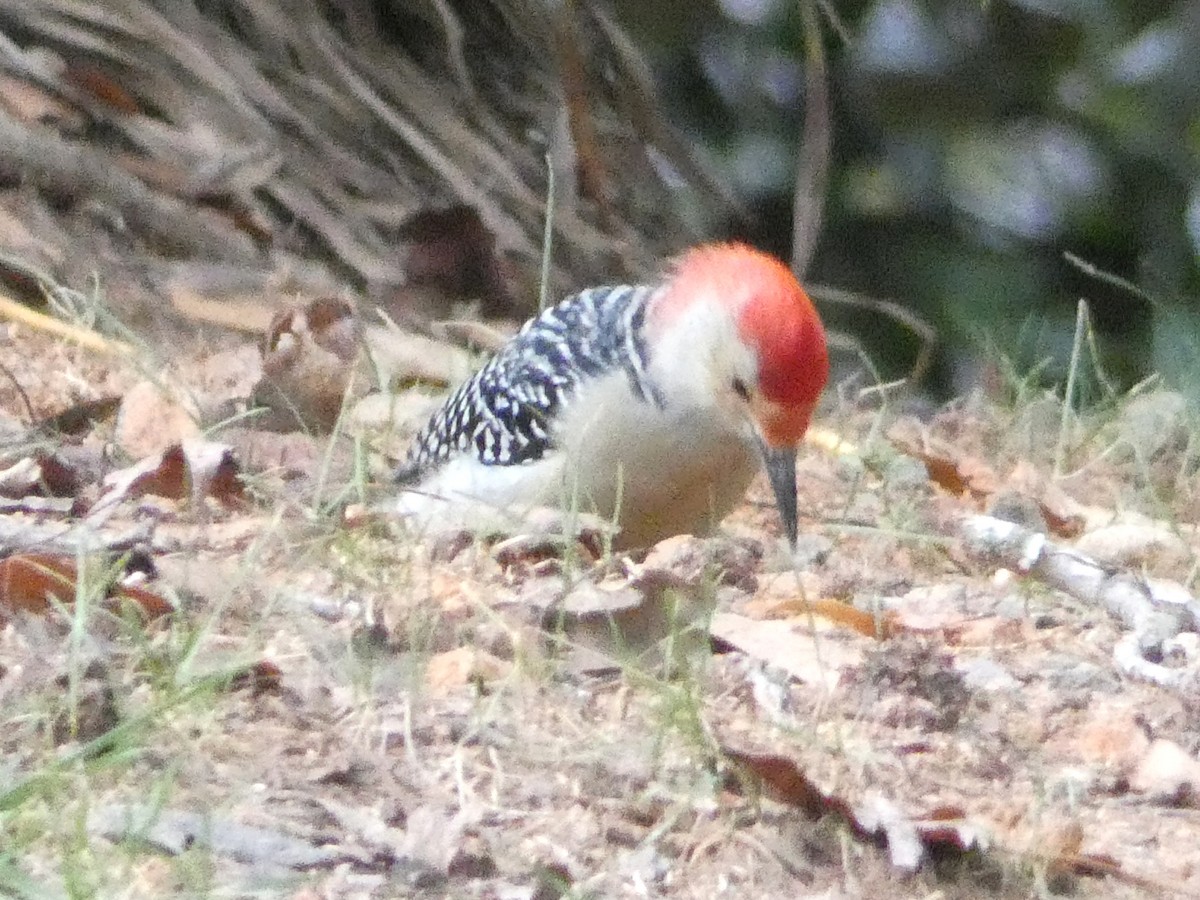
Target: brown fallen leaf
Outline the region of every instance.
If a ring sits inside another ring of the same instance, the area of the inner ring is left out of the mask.
[[[275,316],[262,343],[262,378],[252,391],[252,401],[271,410],[272,416],[260,418],[256,423],[260,427],[279,431],[302,430],[327,433],[334,427],[355,377],[362,344],[361,328],[350,304],[334,297],[314,301],[299,309],[286,310]],[[360,379],[362,392],[367,388],[366,379]]]
[[[754,540],[732,540],[725,538],[701,538],[690,535],[680,535],[660,541],[650,549],[643,562],[644,568],[668,570],[690,583],[699,584],[704,579],[715,579],[718,584],[736,587],[749,593],[759,589],[758,571],[764,552],[761,542]],[[785,577],[779,577],[779,582],[785,582],[789,594],[796,590],[795,580],[785,581]],[[794,579],[793,573],[788,573],[786,579]]]
[[[23,498],[34,494],[52,497],[74,497],[80,486],[80,480],[74,468],[57,454],[39,449],[32,454],[17,461],[0,471],[0,496],[10,498]]]
[[[45,614],[51,609],[52,601],[69,606],[77,597],[79,573],[76,560],[68,556],[39,553],[13,555],[0,561],[0,622],[5,621],[11,614],[19,612]],[[133,604],[151,619],[173,612],[174,608],[168,601],[151,591],[142,587],[113,584],[105,591],[106,605],[111,606],[127,601]]]
[[[808,623],[799,623],[794,620],[756,620],[732,613],[719,613],[712,619],[711,634],[716,641],[780,669],[799,681],[833,688],[840,682],[843,673],[862,664],[864,656],[862,642],[848,643],[844,640],[836,640],[828,633],[813,635],[805,633]]]
[[[521,599],[524,606],[542,608],[541,627],[566,651],[565,668],[579,675],[614,670],[630,663],[649,669],[674,669],[701,654],[708,655],[710,643],[706,626],[712,607],[707,592],[667,571],[642,566],[630,577],[611,577],[597,583],[586,579],[563,594],[557,578],[544,579],[540,587],[536,581]]]
[[[151,494],[198,504],[208,496],[227,506],[241,506],[245,500],[245,490],[240,478],[240,466],[230,447],[224,444],[200,440],[191,440],[174,445],[160,454],[148,457],[133,466],[109,474],[104,480],[105,492],[89,511],[88,518],[94,520],[106,515],[123,500]]]
[[[977,500],[995,493],[1001,482],[995,471],[983,460],[960,452],[945,442],[932,437],[921,423],[908,417],[897,422],[887,431],[887,437],[898,450],[921,461],[924,465],[931,481],[955,496],[968,495]]]
[[[491,549],[491,555],[502,568],[509,569],[519,565],[532,566],[550,559],[560,559],[570,556],[579,559],[592,561],[596,557],[583,542],[572,536],[543,533],[524,533],[499,540]]]
[[[73,61],[67,64],[62,73],[64,80],[83,91],[112,111],[135,116],[143,111],[140,102],[109,73],[92,64]]]
[[[1035,503],[1047,529],[1057,536],[1072,539],[1081,534],[1088,522],[1084,507],[1067,494],[1060,485],[1047,478],[1046,474],[1026,460],[1020,460],[1005,479],[1007,490],[1026,498]]]
[[[0,562],[0,597],[5,608],[10,612],[20,611],[42,613],[49,609],[51,599],[66,604],[74,601],[76,593],[76,573],[74,561],[70,558],[43,554],[24,554],[6,558]]]
[[[329,438],[299,431],[279,432],[233,426],[221,430],[219,434],[221,441],[230,447],[245,470],[278,479],[296,486],[298,490],[304,490],[322,476],[330,483],[343,483],[353,476],[353,447],[346,441],[330,442]]]
[[[1071,821],[1046,833],[1035,834],[1036,844],[1027,855],[1045,864],[1048,875],[1052,878],[1066,876],[1077,877],[1107,878],[1159,892],[1169,892],[1169,886],[1164,883],[1142,878],[1125,872],[1118,860],[1107,854],[1082,853],[1085,835],[1082,825],[1075,821]]]
[[[82,401],[38,421],[34,429],[56,435],[83,435],[99,422],[109,419],[119,410],[122,400],[120,396],[109,396],[92,400]]]
[[[859,609],[843,601],[831,598],[820,598],[810,601],[798,596],[753,607],[754,614],[764,619],[806,619],[810,614],[878,640],[885,640],[905,629],[895,611],[887,610],[875,613]]]
[[[266,693],[278,691],[282,685],[283,674],[279,666],[268,660],[261,660],[250,665],[234,675],[230,683],[230,690],[249,690],[254,698]]]
[[[940,807],[923,816],[912,816],[905,813],[891,801],[879,794],[871,794],[856,804],[836,795],[826,793],[811,780],[794,760],[779,754],[741,751],[722,745],[722,754],[734,766],[725,788],[740,794],[748,787],[776,801],[798,809],[811,819],[834,816],[844,821],[858,840],[885,845],[894,866],[908,872],[915,871],[932,850],[944,855],[945,851],[967,852],[987,849],[988,839],[981,828],[967,819],[963,810],[952,807]]]
[[[725,787],[736,794],[744,794],[747,786],[771,799],[800,810],[810,818],[817,818],[830,813],[850,819],[850,806],[844,801],[826,795],[800,768],[794,760],[782,755],[741,751],[723,745],[721,749],[725,758],[733,764],[732,778],[727,780]]]

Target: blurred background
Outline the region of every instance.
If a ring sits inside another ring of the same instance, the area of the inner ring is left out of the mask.
[[[1011,0],[1005,1],[875,0],[821,5],[831,93],[832,159],[825,223],[808,275],[811,280],[898,302],[922,315],[938,331],[940,347],[928,386],[942,396],[976,385],[1001,355],[1022,375],[1045,363],[1044,378],[1061,379],[1070,354],[1078,299],[1088,300],[1106,372],[1124,388],[1155,371],[1196,390],[1200,378],[1200,2],[1157,0]],[[797,0],[717,0],[709,3],[621,1],[617,14],[646,50],[671,115],[707,151],[757,216],[752,226],[727,221],[725,228],[787,255],[790,245],[792,186],[805,97],[802,3]],[[884,319],[851,308],[825,306],[828,321],[859,336],[889,376],[901,374],[916,352],[914,336]],[[1067,255],[1131,283],[1136,291],[1069,261]]]
[[[687,244],[718,236],[738,236],[790,258],[795,206],[809,232],[825,199],[820,228],[802,267],[830,325],[864,345],[885,380],[909,374],[924,345],[918,332],[870,301],[890,301],[936,334],[936,347],[918,388],[938,400],[978,387],[1001,390],[1016,377],[1052,384],[1065,377],[1080,298],[1089,304],[1097,354],[1114,388],[1126,388],[1156,372],[1200,395],[1200,3],[1190,0],[722,0],[209,0],[27,0],[0,5],[0,288],[34,304],[46,277],[79,287],[96,278],[130,325],[156,329],[165,317],[261,333],[275,308],[331,294],[383,309],[413,327],[450,315],[464,299],[483,317],[521,318],[537,306],[547,207],[554,213],[549,296],[600,280],[642,277]],[[828,100],[827,140],[804,126],[817,33]],[[828,145],[828,169],[796,203],[797,157]],[[828,287],[850,293],[868,304],[833,303]]]

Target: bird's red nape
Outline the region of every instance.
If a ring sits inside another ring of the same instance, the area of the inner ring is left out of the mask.
[[[703,245],[684,254],[677,262],[667,301],[705,295],[720,297],[737,304],[738,328],[743,339],[756,350],[759,362],[759,389],[773,407],[811,411],[828,379],[829,364],[824,329],[813,304],[788,267],[778,259],[741,243]],[[792,417],[795,422],[807,421],[807,415]],[[799,440],[804,427],[792,439]]]

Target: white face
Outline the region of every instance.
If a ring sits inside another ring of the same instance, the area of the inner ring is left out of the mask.
[[[727,423],[728,427],[749,442],[757,443],[757,432],[751,412],[757,385],[758,363],[753,351],[742,342],[733,317],[725,306],[712,303],[699,303],[676,319],[662,335],[650,364],[650,372],[670,401],[698,412],[702,410],[716,413]]]

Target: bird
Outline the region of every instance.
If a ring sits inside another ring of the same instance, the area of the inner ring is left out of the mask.
[[[709,535],[745,494],[756,473],[765,467],[786,536],[794,547],[798,529],[796,452],[828,379],[829,361],[824,328],[815,307],[789,268],[780,259],[741,242],[701,244],[677,256],[657,279],[645,283],[592,287],[574,294],[529,320],[509,342],[446,399],[416,436],[395,476],[401,514],[433,523],[453,509],[529,510],[545,506],[592,512],[617,525],[613,549],[644,548],[677,534]]]

